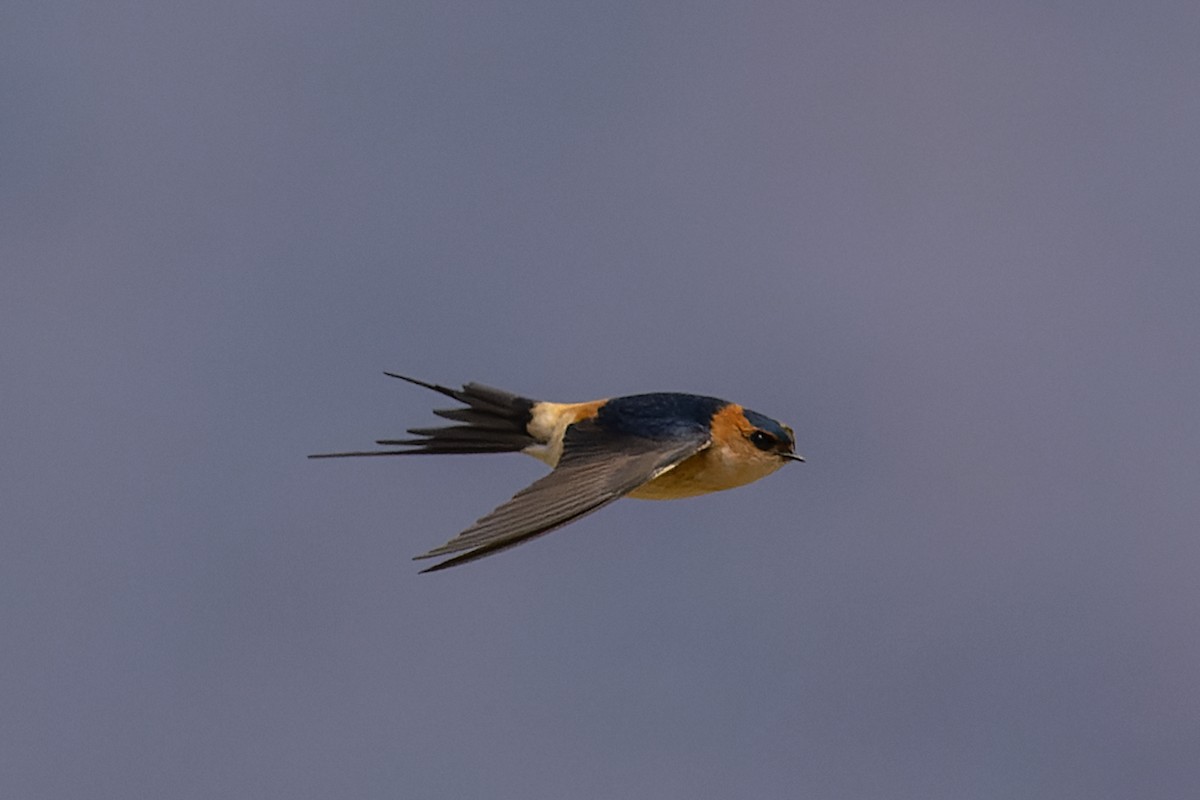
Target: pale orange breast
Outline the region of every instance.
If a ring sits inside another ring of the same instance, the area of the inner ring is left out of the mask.
[[[687,459],[680,464],[630,493],[629,498],[660,500],[685,498],[735,488],[755,481],[777,470],[783,463],[777,459],[754,458],[750,459],[742,458],[741,454],[719,445],[714,445]]]

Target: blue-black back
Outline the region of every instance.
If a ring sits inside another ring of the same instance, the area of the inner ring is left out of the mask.
[[[680,393],[651,393],[611,399],[599,409],[595,420],[597,425],[612,432],[651,438],[665,438],[696,430],[708,432],[713,414],[730,403],[717,398]]]

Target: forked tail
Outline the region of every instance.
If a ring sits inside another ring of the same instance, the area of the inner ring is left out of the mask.
[[[309,458],[322,458],[422,454],[458,454],[512,452],[520,451],[539,442],[527,431],[535,401],[480,384],[470,383],[457,390],[386,371],[385,374],[432,390],[465,404],[466,408],[440,409],[432,411],[437,416],[460,423],[442,427],[407,429],[408,433],[420,438],[376,440],[376,444],[397,449],[313,454]]]

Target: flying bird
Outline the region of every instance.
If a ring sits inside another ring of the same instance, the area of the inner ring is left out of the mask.
[[[793,429],[766,416],[721,399],[682,393],[650,393],[577,403],[538,401],[472,382],[457,390],[386,371],[385,375],[413,383],[459,401],[465,407],[433,410],[434,414],[457,424],[408,430],[415,438],[377,440],[376,444],[394,449],[316,454],[309,458],[328,458],[422,454],[527,453],[547,463],[553,470],[438,548],[416,557],[420,559],[453,556],[421,572],[437,571],[500,552],[568,524],[624,496],[645,499],[677,499],[733,488],[764,478],[790,461],[804,462],[796,452]]]

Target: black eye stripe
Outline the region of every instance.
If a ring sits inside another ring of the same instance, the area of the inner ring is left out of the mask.
[[[750,434],[748,438],[754,446],[761,450],[770,450],[776,445],[776,441],[775,437],[761,430],[756,430]]]

